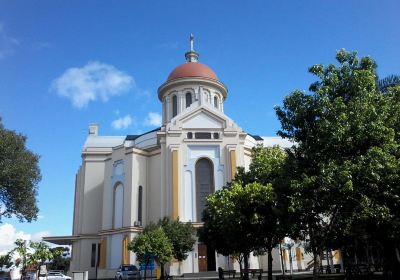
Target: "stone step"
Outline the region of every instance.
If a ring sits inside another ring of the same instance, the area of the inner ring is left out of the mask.
[[[182,278],[189,278],[193,279],[206,278],[218,278],[218,273],[215,271],[207,271],[207,272],[189,273],[187,273],[183,274]]]

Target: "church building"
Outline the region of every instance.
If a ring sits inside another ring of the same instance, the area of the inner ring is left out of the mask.
[[[88,135],[82,151],[82,162],[76,176],[72,235],[47,237],[43,240],[57,244],[72,246],[71,271],[89,271],[89,278],[113,278],[120,264],[138,264],[134,252],[127,251],[127,244],[150,222],[155,222],[166,216],[185,222],[190,222],[196,227],[202,227],[201,214],[205,206],[207,195],[219,190],[234,178],[238,166],[248,167],[251,161],[251,149],[256,145],[290,147],[291,143],[278,137],[262,137],[249,134],[224,113],[224,103],[228,96],[228,89],[210,67],[199,62],[199,54],[193,49],[193,37],[191,37],[190,50],[185,54],[186,62],[174,68],[158,89],[158,98],[162,107],[162,126],[140,135],[102,136],[96,123],[89,125]],[[232,260],[220,255],[200,242],[196,242],[193,250],[183,263],[172,262],[169,267],[170,275],[177,275],[205,271],[216,271],[218,267],[232,270]],[[251,267],[267,269],[266,257],[257,257],[251,256]],[[293,268],[304,268],[304,261],[294,252]],[[274,270],[281,270],[281,259],[277,249],[274,258]]]

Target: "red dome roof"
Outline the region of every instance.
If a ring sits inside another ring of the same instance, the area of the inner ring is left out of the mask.
[[[218,80],[218,78],[214,71],[207,66],[203,64],[196,62],[187,62],[175,68],[170,74],[167,79],[167,81],[169,81],[180,78],[191,77],[198,77],[210,79],[214,80]]]

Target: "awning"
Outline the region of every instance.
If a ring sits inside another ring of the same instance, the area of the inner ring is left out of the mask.
[[[78,239],[78,237],[76,236],[50,236],[48,237],[43,237],[42,239],[47,242],[59,245],[72,245],[72,243],[73,241]]]

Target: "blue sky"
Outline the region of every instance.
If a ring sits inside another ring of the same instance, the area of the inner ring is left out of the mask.
[[[1,227],[8,223],[15,234],[50,235],[67,235],[71,233],[75,174],[81,161],[80,153],[87,134],[87,125],[92,122],[100,124],[100,135],[122,135],[138,133],[153,129],[161,109],[156,92],[174,67],[184,62],[184,54],[188,47],[189,33],[195,34],[195,48],[200,54],[200,61],[210,66],[229,89],[228,98],[225,103],[225,113],[236,121],[247,132],[262,135],[274,135],[279,128],[272,106],[281,104],[283,97],[295,89],[307,90],[314,77],[307,73],[307,68],[316,63],[333,63],[336,49],[358,50],[360,55],[370,55],[378,62],[378,75],[400,74],[400,30],[400,1],[140,1],[0,1],[0,114],[6,127],[27,134],[29,148],[41,155],[40,165],[43,177],[39,185],[39,200],[40,216],[36,222],[22,224],[12,219],[4,219]],[[88,84],[82,77],[95,79],[97,83]],[[0,240],[0,252],[4,244],[10,241]],[[99,83],[102,78],[108,81]]]

